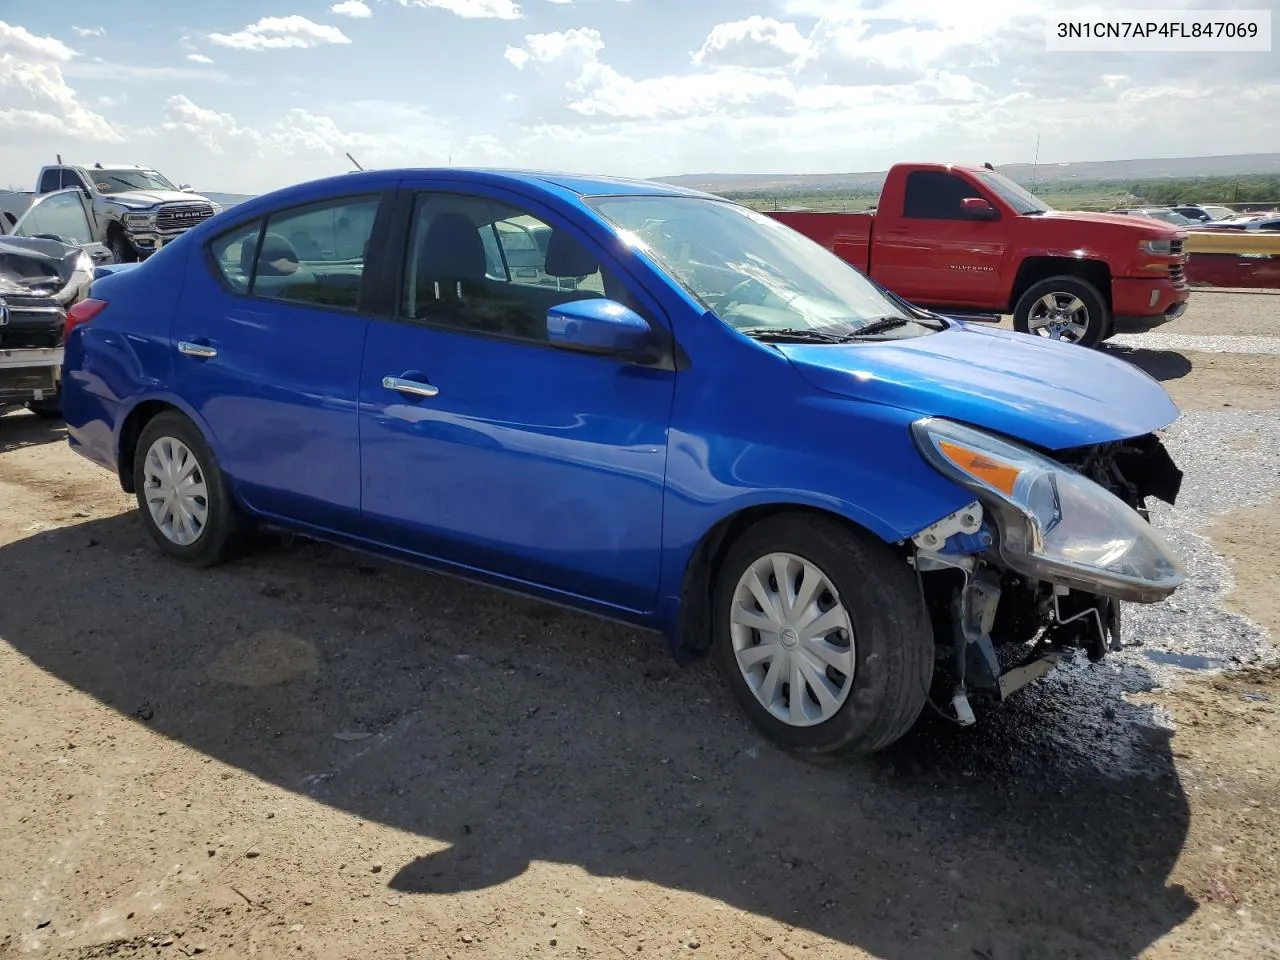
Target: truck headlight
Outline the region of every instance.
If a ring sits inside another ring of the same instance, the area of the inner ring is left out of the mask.
[[[1119,599],[1147,603],[1165,598],[1187,579],[1184,569],[1168,545],[1134,509],[1097,483],[1053,460],[979,430],[943,419],[925,418],[912,424],[912,436],[924,456],[936,469],[976,495],[995,514],[1000,531],[999,550],[1009,567],[1030,577]]]
[[[154,213],[128,213],[123,216],[123,222],[127,228],[137,230],[145,230],[154,228],[156,220]]]
[[[1156,240],[1142,240],[1139,245],[1141,252],[1152,255],[1167,256],[1172,255],[1172,240],[1168,239],[1158,239]]]

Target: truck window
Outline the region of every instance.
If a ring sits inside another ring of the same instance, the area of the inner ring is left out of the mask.
[[[61,189],[67,189],[74,188],[86,193],[88,188],[83,178],[74,169],[68,168],[63,168],[61,180]]]
[[[50,168],[45,170],[42,174],[36,191],[41,194],[52,192],[61,188],[61,168]]]
[[[915,219],[941,219],[950,220],[973,219],[964,213],[962,206],[963,199],[982,195],[980,191],[958,176],[938,171],[914,171],[907,175],[903,217]]]

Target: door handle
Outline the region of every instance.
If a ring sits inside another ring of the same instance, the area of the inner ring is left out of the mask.
[[[181,341],[176,345],[179,352],[186,355],[201,358],[212,358],[217,356],[217,349],[211,346],[185,341]]]
[[[397,391],[401,393],[424,397],[435,397],[439,392],[438,388],[433,385],[386,375],[382,381],[382,385],[385,389]]]

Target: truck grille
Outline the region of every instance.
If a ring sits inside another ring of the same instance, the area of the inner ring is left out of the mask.
[[[156,228],[160,231],[184,231],[213,216],[212,206],[207,204],[184,204],[161,207],[156,216]]]
[[[1177,286],[1185,285],[1185,272],[1183,263],[1179,262],[1170,265],[1169,270],[1170,281]],[[1184,241],[1180,239],[1171,240],[1171,255],[1180,259],[1183,255],[1183,251]]]

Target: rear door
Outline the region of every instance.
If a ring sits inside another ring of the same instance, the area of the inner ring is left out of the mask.
[[[643,367],[612,357],[562,352],[546,342],[546,309],[570,299],[607,296],[643,313],[657,332],[670,329],[658,306],[617,269],[609,254],[553,212],[535,202],[494,188],[461,193],[407,180],[405,228],[397,248],[403,259],[402,278],[395,286],[395,318],[371,321],[360,382],[363,512],[371,536],[404,549],[548,589],[589,597],[607,607],[646,612],[656,604],[668,427],[676,373],[670,369]]]
[[[902,210],[879,209],[875,221],[874,245],[871,258],[872,276],[898,295],[915,303],[985,307],[997,304],[1006,285],[1001,281],[1010,226],[1007,216],[994,220],[979,220],[962,208],[962,200],[973,196],[992,199],[959,175],[939,170],[913,170],[906,175]]]
[[[357,401],[360,361],[367,325],[365,278],[366,253],[389,203],[381,185],[354,193],[294,207],[230,227],[210,242],[203,255],[192,255],[173,330],[177,390],[212,430],[222,465],[247,503],[257,511],[341,531],[353,529],[359,517],[360,488]]]

